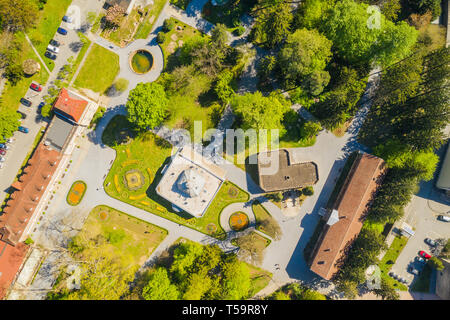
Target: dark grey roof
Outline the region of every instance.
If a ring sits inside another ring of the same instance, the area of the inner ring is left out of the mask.
[[[445,155],[444,160],[441,167],[438,179],[436,183],[436,187],[442,189],[446,190],[450,190],[450,145],[447,146],[447,151]]]
[[[57,116],[54,116],[45,137],[45,144],[49,143],[52,147],[61,152],[63,148],[74,127],[74,125],[65,120],[62,119]]]

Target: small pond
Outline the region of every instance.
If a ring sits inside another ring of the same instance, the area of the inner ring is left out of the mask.
[[[131,66],[134,72],[141,74],[148,72],[152,67],[153,65],[153,57],[150,52],[149,52],[145,50],[139,50],[134,53],[134,54],[131,60]]]

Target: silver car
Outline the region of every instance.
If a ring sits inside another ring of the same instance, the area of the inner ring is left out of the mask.
[[[428,245],[434,247],[436,246],[436,242],[433,240],[429,238],[426,238],[425,241]]]
[[[56,47],[51,45],[48,45],[47,48],[47,50],[51,51],[55,53],[58,53],[59,52],[59,48]]]

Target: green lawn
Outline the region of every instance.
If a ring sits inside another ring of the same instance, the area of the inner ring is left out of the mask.
[[[261,204],[256,201],[252,203],[252,209],[255,216],[255,219],[257,224],[262,221],[268,219],[273,219],[272,217],[265,207]],[[264,233],[265,233],[272,238],[276,237],[275,236],[274,234],[269,233],[266,231],[260,226],[258,226],[257,229],[258,230]]]
[[[41,64],[41,70],[37,73],[31,77],[23,77],[14,87],[9,83],[6,84],[3,92],[1,96],[1,106],[15,110],[17,110],[20,104],[20,98],[24,97],[32,81],[36,81],[42,85],[45,85],[49,77],[48,73],[32,49],[31,45],[26,40],[23,33],[16,33],[16,39],[21,45],[20,53],[20,57],[18,61],[21,64],[24,60],[29,59],[33,59],[37,61]]]
[[[93,44],[92,48],[89,53],[74,83],[74,87],[89,89],[98,93],[102,94],[110,87],[114,80],[120,69],[119,64],[119,56],[113,52],[102,47],[97,44]]]
[[[167,0],[153,0],[153,4],[150,6],[146,7],[147,16],[146,17],[139,27],[135,35],[135,39],[146,39],[149,35],[151,31],[153,28],[155,22],[159,16],[163,8],[167,2]]]
[[[272,274],[268,271],[263,269],[247,263],[247,267],[248,266],[250,270],[251,282],[250,293],[250,297],[252,297],[267,286],[272,278]]]
[[[225,182],[202,218],[195,218],[186,213],[178,213],[173,210],[171,203],[158,196],[155,189],[162,176],[161,171],[165,164],[169,163],[172,147],[169,143],[148,132],[137,137],[129,144],[115,146],[115,134],[128,128],[129,124],[124,116],[117,116],[108,124],[103,136],[104,143],[113,147],[117,153],[116,159],[105,181],[105,190],[110,196],[165,218],[219,238],[225,238],[219,220],[220,214],[224,207],[235,202],[243,202],[249,200],[249,195],[230,182]],[[138,170],[145,179],[142,187],[134,191],[128,189],[125,184],[124,177],[129,170]]]
[[[108,246],[115,256],[126,262],[128,266],[138,265],[142,265],[151,254],[167,235],[167,230],[133,217],[125,213],[103,205],[99,205],[93,209],[86,220],[82,230],[77,236],[87,239],[94,239],[100,235],[110,240],[114,238],[114,241],[109,241]]]
[[[396,237],[389,248],[386,252],[379,264],[381,272],[381,277],[387,281],[387,282],[391,283],[393,287],[403,291],[407,291],[409,289],[405,285],[399,282],[393,278],[389,276],[389,272],[392,267],[406,244],[409,238],[401,236],[403,237]]]
[[[75,70],[74,74],[78,68],[88,49],[91,44],[91,42],[84,34],[80,33],[78,34],[83,43],[83,45],[78,54],[74,62]],[[70,83],[72,76],[66,81]]]
[[[54,62],[47,58],[43,56],[45,52],[50,40],[52,39],[57,29],[61,23],[63,17],[72,1],[73,0],[49,0],[45,5],[43,10],[40,11],[40,15],[39,19],[36,24],[36,27],[31,30],[28,34],[30,39],[51,71],[54,67]]]

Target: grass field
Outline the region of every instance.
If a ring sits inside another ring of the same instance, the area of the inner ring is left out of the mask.
[[[395,237],[395,238],[388,250],[386,252],[379,264],[381,272],[381,277],[391,284],[395,288],[403,291],[407,291],[409,289],[405,285],[399,282],[393,278],[389,276],[389,272],[392,267],[409,239],[406,237]]]
[[[9,83],[6,84],[3,92],[1,96],[1,106],[10,109],[17,110],[20,104],[20,98],[24,97],[32,81],[36,81],[42,85],[46,84],[49,77],[48,73],[32,49],[31,45],[27,42],[23,33],[17,33],[16,36],[17,41],[21,44],[20,57],[17,62],[21,64],[25,60],[30,58],[38,61],[41,65],[40,71],[31,77],[24,77],[14,86]]]
[[[80,88],[85,88],[103,94],[113,82],[120,69],[119,64],[119,56],[113,52],[106,49],[96,44],[94,44],[87,57],[74,83],[74,86]]]
[[[119,257],[122,261],[127,262],[130,266],[135,265],[142,265],[160,243],[167,235],[167,230],[161,228],[157,226],[140,220],[130,216],[125,213],[106,206],[101,205],[94,208],[89,215],[81,231],[76,237],[84,237],[88,239],[95,239],[99,234],[108,240],[108,246],[115,256]]]
[[[265,209],[263,205],[257,202],[253,202],[252,205],[252,209],[255,216],[255,219],[257,224],[262,221],[268,219],[273,219],[269,212]],[[260,226],[259,225],[256,229],[264,233],[273,238],[276,236],[266,231]]]
[[[44,56],[45,51],[47,46],[49,42],[53,37],[57,29],[61,23],[63,17],[72,1],[73,0],[49,0],[44,6],[43,10],[40,11],[40,15],[39,19],[36,24],[36,27],[31,30],[28,34],[33,44],[51,71],[54,67],[54,62]]]
[[[136,33],[134,38],[137,39],[146,39],[149,35],[151,31],[153,28],[155,22],[159,16],[162,10],[167,2],[167,0],[153,0],[153,4],[150,6],[146,8],[147,15],[146,17],[139,27]]]
[[[115,146],[115,134],[129,127],[129,123],[124,116],[115,116],[108,125],[104,132],[103,139],[104,143],[114,148],[117,153],[115,161],[105,181],[105,190],[110,196],[157,215],[219,238],[224,238],[224,234],[219,222],[219,216],[224,207],[235,202],[243,202],[249,200],[249,195],[230,182],[225,182],[212,202],[202,218],[195,218],[185,213],[176,213],[172,208],[171,203],[157,195],[155,188],[162,176],[161,171],[165,164],[169,163],[172,147],[169,143],[150,133],[143,134],[135,138],[129,144]],[[144,182],[139,189],[132,191],[125,186],[124,175],[131,170],[138,170],[144,178]]]
[[[114,30],[110,29],[103,29],[100,34],[104,38],[109,40],[122,47],[123,47],[127,44],[134,39],[134,35],[137,23],[139,23],[140,15],[135,7],[123,20],[118,28]]]
[[[76,58],[74,63],[75,69],[76,70],[77,70],[90,45],[91,45],[91,42],[84,34],[80,33],[78,34],[83,44],[83,45],[81,49],[79,51]],[[66,80],[70,83],[71,79],[72,81],[72,76]],[[73,72],[75,73],[77,71]]]

